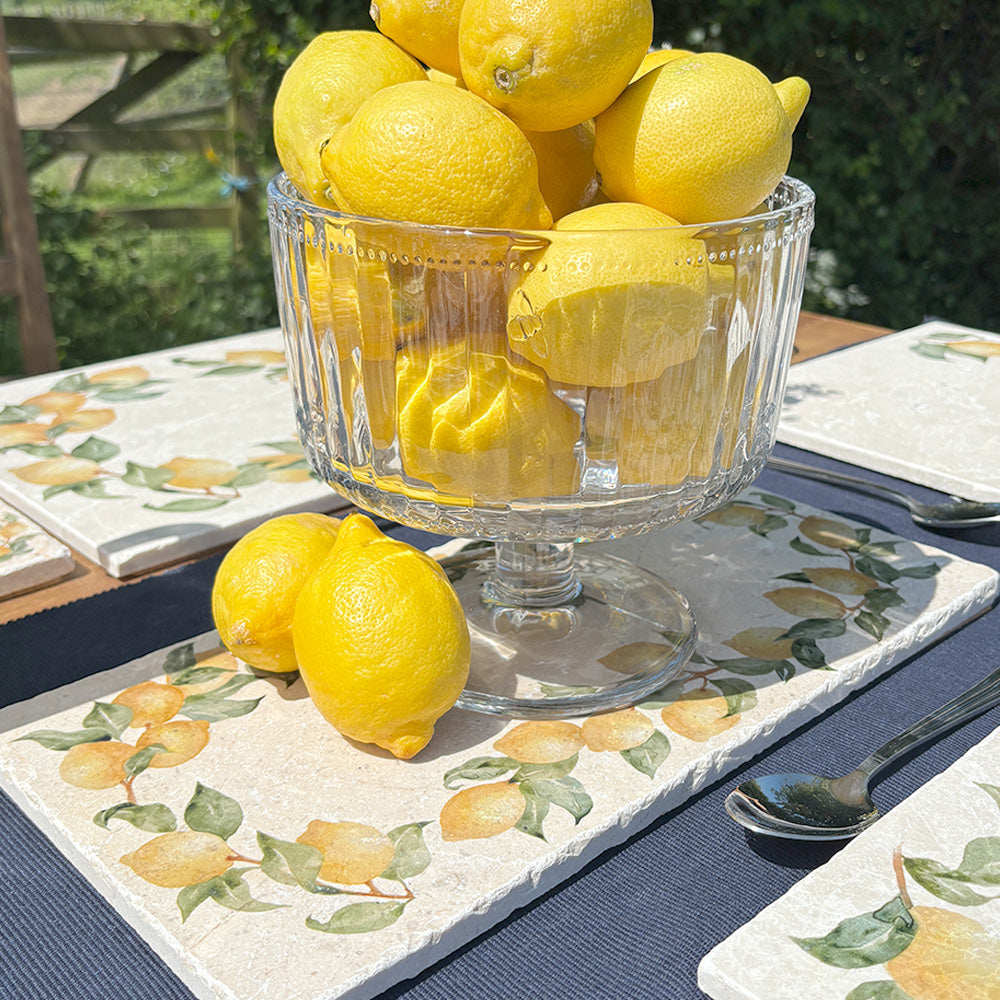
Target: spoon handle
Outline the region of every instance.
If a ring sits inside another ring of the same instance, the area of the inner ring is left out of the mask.
[[[870,482],[844,473],[815,468],[804,464],[771,455],[767,464],[776,471],[792,474],[822,482],[842,485],[860,492],[892,501],[909,509],[911,501],[905,494],[890,487]]]
[[[909,750],[931,739],[980,714],[1000,701],[1000,668],[989,674],[962,694],[932,712],[892,738],[862,761],[856,770],[870,778],[883,768]]]

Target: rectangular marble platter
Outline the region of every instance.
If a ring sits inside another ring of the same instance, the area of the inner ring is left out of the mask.
[[[281,330],[271,329],[0,384],[0,497],[117,578],[156,568],[228,543],[269,517],[295,510],[332,510],[347,503],[311,473],[296,435],[292,396],[287,378]]]
[[[778,431],[779,441],[902,479],[975,500],[1000,502],[1000,335],[935,321],[796,364],[790,371]]]
[[[661,574],[688,597],[700,624],[697,653],[676,679],[635,707],[599,718],[521,723],[452,709],[443,716],[429,745],[409,762],[346,740],[322,720],[295,674],[283,680],[257,678],[206,634],[0,711],[0,784],[199,998],[218,1000],[364,1000],[425,969],[746,760],[922,648],[988,609],[999,588],[995,570],[750,488],[726,508],[667,530],[601,546]]]
[[[0,501],[0,599],[54,582],[73,572],[74,560],[69,549],[16,510]]]
[[[976,997],[990,1000],[1000,995],[1000,894],[995,873],[1000,862],[1000,729],[996,731],[887,814],[819,869],[815,870],[705,956],[699,968],[699,987],[715,1000],[845,1000],[903,1000],[920,997]]]

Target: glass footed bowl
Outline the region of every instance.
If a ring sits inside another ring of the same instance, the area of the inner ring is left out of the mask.
[[[562,717],[610,710],[634,703],[678,673],[693,650],[697,626],[687,601],[667,582],[620,558],[575,545],[648,531],[704,514],[731,499],[760,473],[773,446],[800,305],[815,198],[806,184],[786,177],[756,215],[709,225],[610,231],[509,231],[457,229],[351,216],[306,202],[283,173],[268,186],[268,209],[277,292],[300,438],[315,472],[357,506],[408,526],[472,541],[443,562],[467,613],[473,645],[471,673],[459,707],[511,717]]]

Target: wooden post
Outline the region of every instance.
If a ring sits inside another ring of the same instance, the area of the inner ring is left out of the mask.
[[[3,235],[3,254],[0,258],[0,295],[12,295],[17,298],[18,320],[23,365],[26,375],[56,370],[59,366],[36,222],[27,180],[23,148],[16,113],[3,20],[0,15],[0,219]]]

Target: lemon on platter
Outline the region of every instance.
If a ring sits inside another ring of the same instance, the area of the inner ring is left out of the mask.
[[[468,626],[456,593],[440,565],[420,550],[382,534],[367,516],[352,513],[342,523],[330,555],[304,586],[296,603],[293,624],[294,647],[302,677],[319,712],[345,737],[382,747],[401,759],[411,758],[430,742],[436,721],[455,704],[468,678],[471,646]]]
[[[638,201],[661,210],[686,225],[741,217],[751,212],[774,190],[787,168],[791,154],[793,129],[809,96],[808,83],[795,77],[774,86],[755,66],[727,54],[714,52],[677,57],[636,79],[595,122],[595,159],[604,190],[612,199]]]
[[[564,231],[567,238],[554,238],[530,271],[526,272],[509,297],[507,332],[512,350],[541,367],[553,381],[581,386],[612,387],[658,378],[669,367],[692,359],[698,350],[712,294],[711,269],[703,243],[677,227],[675,219],[641,204],[614,202],[589,206],[556,222],[553,237]]]
[[[271,518],[244,535],[223,558],[215,577],[211,597],[213,618],[222,642],[235,656],[254,667],[274,672],[289,672],[297,669],[291,634],[293,610],[301,588],[330,552],[339,529],[339,520],[317,513],[304,512]]]
[[[276,151],[282,167],[299,191],[318,205],[329,206],[326,181],[320,168],[320,147],[333,131],[348,121],[369,95],[391,84],[426,79],[426,74],[417,61],[387,37],[374,31],[344,30],[321,33],[312,39],[286,70],[275,98],[273,110],[273,132]]]
[[[654,12],[650,0],[464,0],[459,27],[459,49],[462,78],[470,90],[504,112],[526,130],[547,131],[570,128],[605,110],[628,84],[651,44]]]
[[[358,215],[440,226],[547,229],[552,217],[539,191],[537,161],[528,140],[510,119],[467,90],[426,80],[399,84],[379,91],[366,100],[348,124],[337,130],[322,151],[321,163],[334,200],[342,210]]]

